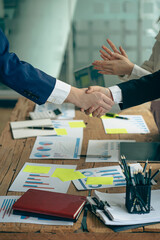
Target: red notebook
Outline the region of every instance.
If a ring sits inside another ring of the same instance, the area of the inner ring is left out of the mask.
[[[22,195],[14,204],[12,208],[14,209],[13,213],[18,214],[36,216],[44,217],[48,218],[57,219],[61,218],[64,220],[75,220],[82,210],[86,202],[86,197],[84,196],[80,196],[61,193],[38,190],[30,189]]]

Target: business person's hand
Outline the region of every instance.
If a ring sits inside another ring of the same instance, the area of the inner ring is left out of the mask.
[[[122,47],[121,45],[119,48],[119,50],[117,49],[115,45],[111,40],[107,39],[107,41],[113,51],[112,53],[112,51],[104,45],[103,44],[102,49],[105,51],[100,50],[101,56],[104,60],[112,60],[116,59],[112,54],[113,52],[115,53],[117,53],[127,58],[128,58],[128,57],[125,51]]]
[[[89,86],[88,89],[85,90],[86,93],[90,95],[91,94],[95,92],[95,93],[98,92],[104,94],[110,99],[113,101],[113,99],[111,91],[107,88],[99,86]],[[96,117],[100,117],[104,115],[105,113],[109,112],[109,111],[114,104],[114,101],[113,104],[110,108],[110,109],[106,111],[101,107],[98,108],[94,110],[93,111],[92,107],[85,111],[86,114],[88,115],[92,113],[92,116]]]
[[[109,97],[110,96],[99,91],[93,91],[88,94],[86,93],[87,89],[80,89],[73,87],[71,87],[71,89],[70,93],[66,99],[65,102],[69,102],[84,110],[87,114],[93,113],[93,114],[93,116],[98,116],[101,114],[103,115],[111,109],[114,104],[113,100]],[[97,111],[96,110],[98,111],[98,113],[94,112]]]
[[[103,74],[114,75],[126,75],[124,74],[130,75],[133,69],[134,65],[128,58],[128,57],[124,49],[120,46],[119,49],[119,51],[111,40],[107,39],[108,44],[109,44],[113,51],[113,53],[110,49],[103,45],[102,47],[104,51],[100,50],[101,56],[102,57],[104,61],[95,61],[93,62],[94,68],[95,69],[99,70],[99,73]]]
[[[99,73],[103,74],[112,75],[126,75],[124,74],[130,75],[133,69],[134,65],[129,59],[123,56],[118,53],[112,53],[112,56],[117,59],[111,60],[97,60],[92,63],[95,69],[99,70]]]

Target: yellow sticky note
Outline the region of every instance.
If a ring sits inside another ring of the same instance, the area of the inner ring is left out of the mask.
[[[72,128],[84,128],[87,126],[83,123],[85,122],[69,122],[69,126]]]
[[[126,129],[125,128],[121,128],[120,130],[120,128],[110,129],[106,128],[107,135],[108,134],[117,134],[128,133]]]
[[[39,166],[28,165],[24,168],[23,172],[33,173],[37,173],[46,174],[50,171],[51,167]]]
[[[56,168],[56,169],[52,175],[50,176],[53,177],[57,177],[62,174],[63,176],[63,174],[66,175],[70,174],[74,172],[74,169],[70,169],[60,168]]]
[[[79,179],[86,178],[82,173],[78,171],[74,171],[74,169],[67,169],[61,168],[57,168],[54,173],[53,173],[51,177],[56,177],[60,179],[61,181],[66,182],[64,181],[69,181]]]
[[[55,130],[57,135],[67,135],[67,130],[66,129],[62,129],[58,128],[56,129]]]
[[[99,184],[108,185],[112,185],[113,183],[113,177],[88,177],[86,183],[88,185],[95,185]]]

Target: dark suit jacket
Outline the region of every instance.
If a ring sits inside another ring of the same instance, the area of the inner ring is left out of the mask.
[[[14,90],[27,98],[39,104],[41,104],[45,103],[55,86],[56,80],[56,79],[39,70],[35,68],[27,62],[21,61],[19,59],[16,55],[15,53],[9,53],[9,44],[7,39],[1,30],[0,31],[0,80],[1,82]]]
[[[121,88],[122,92],[123,102],[124,103],[120,104],[121,109],[123,109],[138,105],[155,99],[160,98],[160,71],[157,71],[157,72],[145,76],[139,79],[133,80],[132,80],[118,84],[117,85]]]

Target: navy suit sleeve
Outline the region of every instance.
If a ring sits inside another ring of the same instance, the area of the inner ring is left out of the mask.
[[[145,76],[139,79],[134,80],[130,80],[130,81],[118,84],[117,84],[120,88],[122,90],[122,94],[123,102],[124,103],[120,104],[121,109],[125,109],[134,106],[150,101],[160,98],[160,71],[157,71],[157,72]]]
[[[56,80],[56,79],[48,75],[42,71],[35,68],[30,64],[26,62],[22,61],[19,60],[15,53],[9,53],[9,44],[7,39],[1,30],[0,31],[0,81],[17,92],[36,103],[41,104],[45,103],[50,95],[55,86]]]

